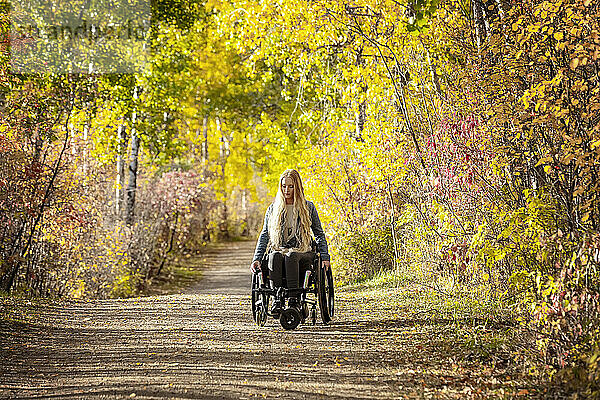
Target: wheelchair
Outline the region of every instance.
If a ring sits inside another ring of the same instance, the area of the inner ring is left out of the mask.
[[[317,319],[317,305],[318,305],[322,322],[327,325],[334,317],[334,288],[331,267],[325,269],[321,264],[321,256],[316,250],[316,244],[313,240],[313,249],[315,256],[312,262],[307,269],[301,268],[300,273],[301,287],[297,289],[286,289],[285,276],[283,287],[275,287],[269,277],[268,260],[268,254],[266,254],[261,261],[260,269],[255,272],[252,277],[251,298],[253,319],[258,326],[264,326],[269,317],[278,318],[282,327],[286,330],[296,329],[300,323],[304,323],[307,319],[315,326]],[[282,307],[279,315],[271,313],[269,306],[271,299],[279,301]],[[291,296],[299,298],[299,303],[292,306],[288,303]]]

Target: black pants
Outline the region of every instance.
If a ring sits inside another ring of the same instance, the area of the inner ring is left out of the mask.
[[[303,253],[293,252],[289,255],[284,256],[281,252],[271,252],[268,257],[268,266],[271,279],[276,287],[280,287],[283,286],[284,271],[288,289],[296,289],[300,288],[300,272],[302,266],[302,271],[306,271],[312,262],[315,256],[315,252],[309,252]]]

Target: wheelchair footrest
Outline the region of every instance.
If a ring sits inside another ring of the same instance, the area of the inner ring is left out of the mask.
[[[276,295],[276,290],[268,288],[253,288],[252,291],[259,294],[264,294],[273,296]]]

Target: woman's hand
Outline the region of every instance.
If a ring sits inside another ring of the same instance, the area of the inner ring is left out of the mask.
[[[323,268],[326,270],[330,268],[330,261],[322,261]]]
[[[260,271],[260,261],[258,260],[255,261],[254,260],[250,266],[250,269],[252,273],[256,273],[259,269]]]

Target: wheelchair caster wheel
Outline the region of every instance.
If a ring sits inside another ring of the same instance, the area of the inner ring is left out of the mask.
[[[296,328],[300,324],[301,320],[301,316],[299,311],[295,308],[287,308],[281,312],[280,321],[283,328],[287,330],[292,330]]]
[[[265,325],[267,318],[267,312],[265,308],[262,305],[258,307],[257,314],[257,318],[256,322],[258,326],[262,326],[261,327]]]
[[[313,308],[310,314],[311,322],[313,326],[316,325],[317,318],[316,309]]]

